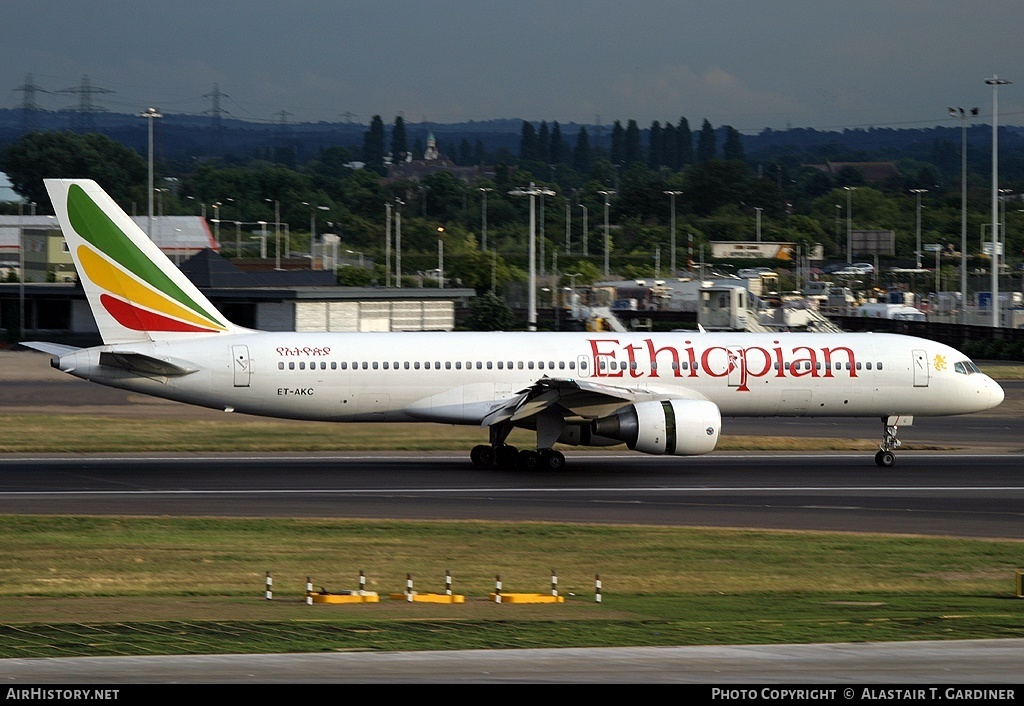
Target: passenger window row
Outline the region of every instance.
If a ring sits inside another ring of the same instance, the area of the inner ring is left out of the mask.
[[[404,361],[363,361],[359,362],[335,361],[278,361],[279,370],[339,370],[379,370],[421,370],[453,370],[513,369],[524,370],[577,370],[576,361],[496,361],[424,361]],[[638,370],[638,362],[600,360],[598,370]],[[811,370],[811,361],[792,362],[784,362],[784,370]],[[672,371],[690,370],[689,362],[671,363]],[[956,363],[956,372],[976,372],[978,368],[968,371],[963,368],[967,365],[974,367],[972,363]],[[851,369],[851,363],[834,362],[834,370]],[[587,360],[579,363],[579,370],[587,371]],[[883,364],[879,361],[873,365],[876,370],[883,370]],[[863,364],[865,370],[872,370],[873,366],[870,361]],[[658,365],[656,361],[651,363],[651,371],[658,371]],[[824,367],[820,361],[813,365],[820,372]],[[695,362],[691,368],[695,371],[700,371],[700,364]],[[856,362],[856,370],[862,369],[862,363]],[[776,371],[780,368],[777,361],[773,366]]]

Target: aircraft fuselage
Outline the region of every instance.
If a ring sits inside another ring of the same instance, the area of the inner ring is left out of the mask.
[[[326,421],[429,421],[477,425],[493,406],[543,378],[586,380],[660,395],[711,400],[725,416],[935,416],[977,412],[1001,402],[1003,390],[987,376],[956,365],[968,359],[951,347],[923,339],[887,334],[610,333],[292,333],[254,332],[89,348],[62,356],[57,367],[91,381],[197,405],[255,415]],[[178,362],[194,372],[176,375],[146,374],[100,364],[100,352],[130,352]]]

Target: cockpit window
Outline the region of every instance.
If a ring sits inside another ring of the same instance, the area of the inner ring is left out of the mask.
[[[974,363],[969,360],[957,362],[954,365],[955,372],[962,374],[968,375],[981,372]]]

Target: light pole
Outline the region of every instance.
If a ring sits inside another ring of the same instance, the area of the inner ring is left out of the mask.
[[[153,212],[154,176],[153,135],[153,121],[163,117],[159,110],[153,107],[152,106],[138,115],[148,120],[148,232],[147,234],[152,240]]]
[[[438,288],[443,290],[444,286],[444,242],[441,236],[444,231],[443,227],[437,227],[438,237]]]
[[[961,250],[960,283],[961,295],[959,320],[962,325],[966,323],[966,312],[968,280],[967,275],[967,128],[967,116],[977,116],[980,109],[976,107],[966,111],[960,107],[954,108],[950,106],[949,111],[950,115],[960,119],[962,143],[961,150]]]
[[[391,285],[391,243],[392,203],[385,203],[386,218],[385,233],[385,288]]]
[[[847,192],[847,264],[852,264],[852,257],[853,253],[852,246],[852,192],[858,187],[845,186],[847,187],[843,187]]]
[[[922,268],[922,246],[921,223],[921,198],[923,193],[927,193],[927,189],[911,189],[910,192],[916,195],[916,244],[915,257],[916,269],[919,270]]]
[[[522,196],[529,196],[530,200],[529,235],[529,273],[528,296],[528,317],[527,326],[529,331],[537,331],[537,313],[536,290],[537,277],[536,268],[536,222],[535,199],[537,195],[554,195],[554,191],[541,187],[537,187],[532,181],[528,187],[516,189],[509,191],[509,195]]]
[[[328,211],[331,209],[326,206],[315,206],[308,202],[300,202],[304,205],[308,206],[310,209],[310,251],[312,252],[316,237],[316,210],[324,211]]]
[[[486,252],[488,248],[487,245],[487,194],[493,190],[493,188],[482,187],[478,187],[478,189],[482,194],[482,230],[481,234],[482,240],[481,247],[482,251]]]
[[[755,207],[756,215],[756,241],[761,243],[761,215],[763,208],[759,207]]]
[[[396,252],[395,259],[396,287],[401,288],[402,286],[401,246],[401,212],[400,207],[406,203],[397,198],[395,198],[395,248]]]
[[[571,249],[571,204],[567,198],[565,206],[565,254],[569,256]]]
[[[267,259],[267,221],[257,221],[256,224],[261,226],[261,259]]]
[[[609,225],[609,198],[616,193],[614,190],[602,190],[598,192],[604,196],[604,229],[605,233],[604,252],[604,276],[607,278],[610,274],[610,249],[611,243]]]
[[[1012,84],[1011,81],[994,76],[984,81],[993,88],[992,144],[992,180],[991,191],[992,243],[991,291],[992,297],[992,327],[999,327],[1000,323],[999,298],[999,284],[998,279],[999,271],[998,236],[998,137],[998,86]]]
[[[328,269],[325,265],[328,258],[327,252],[330,251],[331,268],[334,272],[336,277],[338,269],[338,248],[341,237],[334,233],[325,233],[322,239],[322,269]],[[328,245],[331,248],[328,250]]]
[[[544,196],[545,192],[539,194],[539,252],[540,274],[541,279],[545,278],[546,261],[545,260],[545,219]],[[554,193],[548,190],[547,193]]]
[[[25,264],[24,230],[23,223],[23,202],[19,200],[18,205],[18,229],[19,277],[19,328],[18,335],[24,337],[26,332],[25,319],[25,281],[26,277]]]
[[[588,210],[586,206],[581,204],[580,206],[583,212],[582,235],[582,248],[584,257],[589,257],[588,236]]]
[[[153,190],[156,195],[157,201],[157,216],[162,218],[163,214],[163,193],[168,190],[165,188],[154,188]],[[157,229],[159,232],[161,242],[163,242],[164,231],[163,229],[166,224],[161,220],[157,225]],[[174,248],[175,254],[175,264],[180,265],[180,251],[176,248]],[[153,239],[151,234],[151,239]]]
[[[1000,210],[999,233],[997,240],[1002,246],[1000,249],[1002,256],[1005,262],[1007,252],[1006,243],[1006,202],[1010,197],[1013,191],[1012,189],[999,189]]]
[[[274,204],[275,212],[275,269],[280,271],[280,209],[279,201],[265,198],[266,202]]]
[[[670,265],[671,277],[675,278],[677,276],[676,261],[676,197],[682,194],[682,191],[667,190],[662,192],[669,196],[671,204],[670,229]]]
[[[571,286],[571,291],[572,293],[569,298],[569,302],[572,307],[572,319],[580,319],[579,307],[577,304],[577,298],[575,298],[575,280],[579,277],[583,277],[583,273],[573,273],[569,275],[564,276],[569,278],[569,283]]]
[[[216,244],[220,247],[220,239],[219,235],[220,219],[219,209],[222,204],[219,202],[215,202],[211,205],[214,210],[214,223],[215,227],[214,236]]]

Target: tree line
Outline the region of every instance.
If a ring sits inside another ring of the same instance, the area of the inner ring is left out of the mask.
[[[769,158],[745,152],[742,136],[730,126],[715,128],[705,119],[695,134],[685,117],[641,129],[635,120],[613,122],[609,135],[598,138],[581,126],[570,137],[558,122],[522,122],[518,149],[490,151],[468,137],[441,145],[442,153],[456,163],[490,164],[493,174],[469,184],[443,170],[417,180],[384,180],[385,159],[422,158],[423,144],[410,138],[401,116],[388,128],[380,116],[374,116],[359,145],[325,147],[305,163],[292,165],[262,153],[238,165],[215,161],[157,162],[164,214],[212,214],[216,203],[224,254],[234,257],[232,232],[241,231],[249,243],[255,221],[274,222],[275,203],[292,239],[292,251],[308,250],[315,222],[318,237],[329,231],[341,235],[343,252],[361,253],[370,268],[342,268],[343,281],[360,284],[389,282],[384,231],[389,211],[402,217],[403,258],[408,274],[437,267],[438,240],[443,242],[446,278],[485,292],[525,277],[529,200],[509,193],[532,182],[557,192],[540,203],[538,226],[545,271],[578,273],[577,285],[601,277],[605,243],[604,198],[609,195],[610,258],[614,272],[624,277],[670,275],[672,200],[666,192],[676,192],[676,270],[688,271],[691,259],[709,259],[712,240],[753,240],[759,214],[762,240],[824,246],[827,256],[844,258],[846,228],[896,230],[898,259],[913,260],[916,230],[916,197],[909,189],[922,189],[923,242],[960,243],[960,174],[950,166],[960,146],[941,142],[917,147],[912,156],[898,160],[899,176],[871,184],[853,167],[833,174],[805,165],[806,158],[826,155],[866,160],[878,155],[848,152],[834,145],[811,155],[778,151]],[[41,213],[48,210],[43,177],[95,177],[128,212],[142,213],[146,202],[146,164],[140,154],[98,134],[29,132],[0,151],[0,168]],[[982,170],[973,169],[967,185],[969,250],[975,253],[989,216],[988,185]],[[1017,208],[1017,177],[1003,184],[1012,192],[1005,207],[1010,258],[1019,261],[1024,218]],[[1019,147],[1000,158],[1012,174],[1021,157]],[[975,254],[972,264],[983,268],[986,259]],[[483,224],[487,222],[487,250],[483,251]]]

